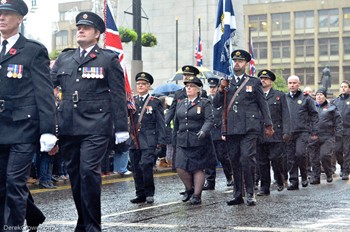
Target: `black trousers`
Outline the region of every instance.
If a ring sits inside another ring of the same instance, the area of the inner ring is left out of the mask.
[[[244,179],[244,184],[247,194],[254,195],[254,185],[256,162],[256,157],[257,135],[231,135],[226,137],[228,149],[233,171],[234,185],[234,197],[237,198],[243,197],[244,192],[243,181]]]
[[[27,181],[29,177],[32,160],[37,148],[36,144],[12,144],[10,145],[0,145],[0,231],[9,230],[4,227],[11,226],[19,226],[18,230],[11,230],[14,231],[23,231],[19,229],[24,223],[26,212],[26,204],[29,193],[29,190],[27,186]]]
[[[335,137],[333,136],[320,136],[317,140],[310,142],[309,147],[308,147],[310,151],[311,155],[312,173],[312,178],[320,180],[321,174],[321,162],[327,177],[331,177],[333,173],[331,163],[332,155],[334,151],[335,145]]]
[[[136,196],[141,197],[154,196],[155,190],[153,171],[154,162],[156,155],[154,149],[141,149],[143,150],[130,149],[129,154],[135,186],[136,192]]]
[[[299,184],[299,177],[298,172],[300,169],[300,173],[303,181],[308,179],[307,178],[308,156],[306,150],[309,143],[310,134],[307,132],[301,132],[297,133],[293,133],[291,138],[286,147],[286,152],[288,161],[289,179],[290,184],[297,185]]]
[[[63,155],[64,155],[71,184],[72,192],[78,215],[77,225],[75,231],[83,231],[90,232],[101,231],[101,162],[107,150],[110,137],[102,135],[89,135],[87,136],[62,136],[60,140],[61,142],[61,150]]]
[[[227,145],[226,141],[222,140],[213,140],[213,143],[215,151],[213,155],[209,158],[214,160],[209,161],[210,164],[210,168],[205,169],[206,181],[209,185],[213,185],[215,186],[216,173],[216,169],[217,159],[221,164],[227,181],[231,181],[233,173],[231,163],[228,152]]]
[[[284,182],[283,149],[284,143],[280,142],[269,142],[263,143],[258,145],[257,152],[257,158],[261,184],[260,185],[260,190],[266,192],[270,192],[271,180],[271,167],[272,167],[276,181],[278,186],[283,186]]]

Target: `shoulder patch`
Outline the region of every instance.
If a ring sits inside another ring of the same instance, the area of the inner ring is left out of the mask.
[[[31,39],[27,39],[27,42],[30,42],[38,45],[41,46],[45,47],[43,44],[38,41]]]

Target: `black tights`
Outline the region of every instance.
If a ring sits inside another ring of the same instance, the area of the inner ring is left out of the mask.
[[[194,195],[202,196],[201,195],[205,180],[205,175],[203,170],[197,170],[190,172],[187,171],[183,169],[177,168],[177,171],[178,175],[184,184],[187,192],[188,191],[194,189]]]

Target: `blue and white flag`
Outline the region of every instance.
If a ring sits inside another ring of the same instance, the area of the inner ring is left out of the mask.
[[[233,36],[236,29],[236,21],[234,12],[231,0],[219,0],[215,32],[214,36],[213,53],[213,70],[217,72],[223,73],[227,75],[230,75],[232,71],[230,71],[230,41]]]

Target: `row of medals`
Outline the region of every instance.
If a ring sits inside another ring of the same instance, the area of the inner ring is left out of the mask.
[[[10,64],[8,67],[7,77],[10,78],[16,78],[20,79],[22,78],[23,66],[24,65],[20,65]]]
[[[84,78],[103,79],[104,77],[103,72],[103,68],[101,67],[83,67],[82,70],[82,78]]]

